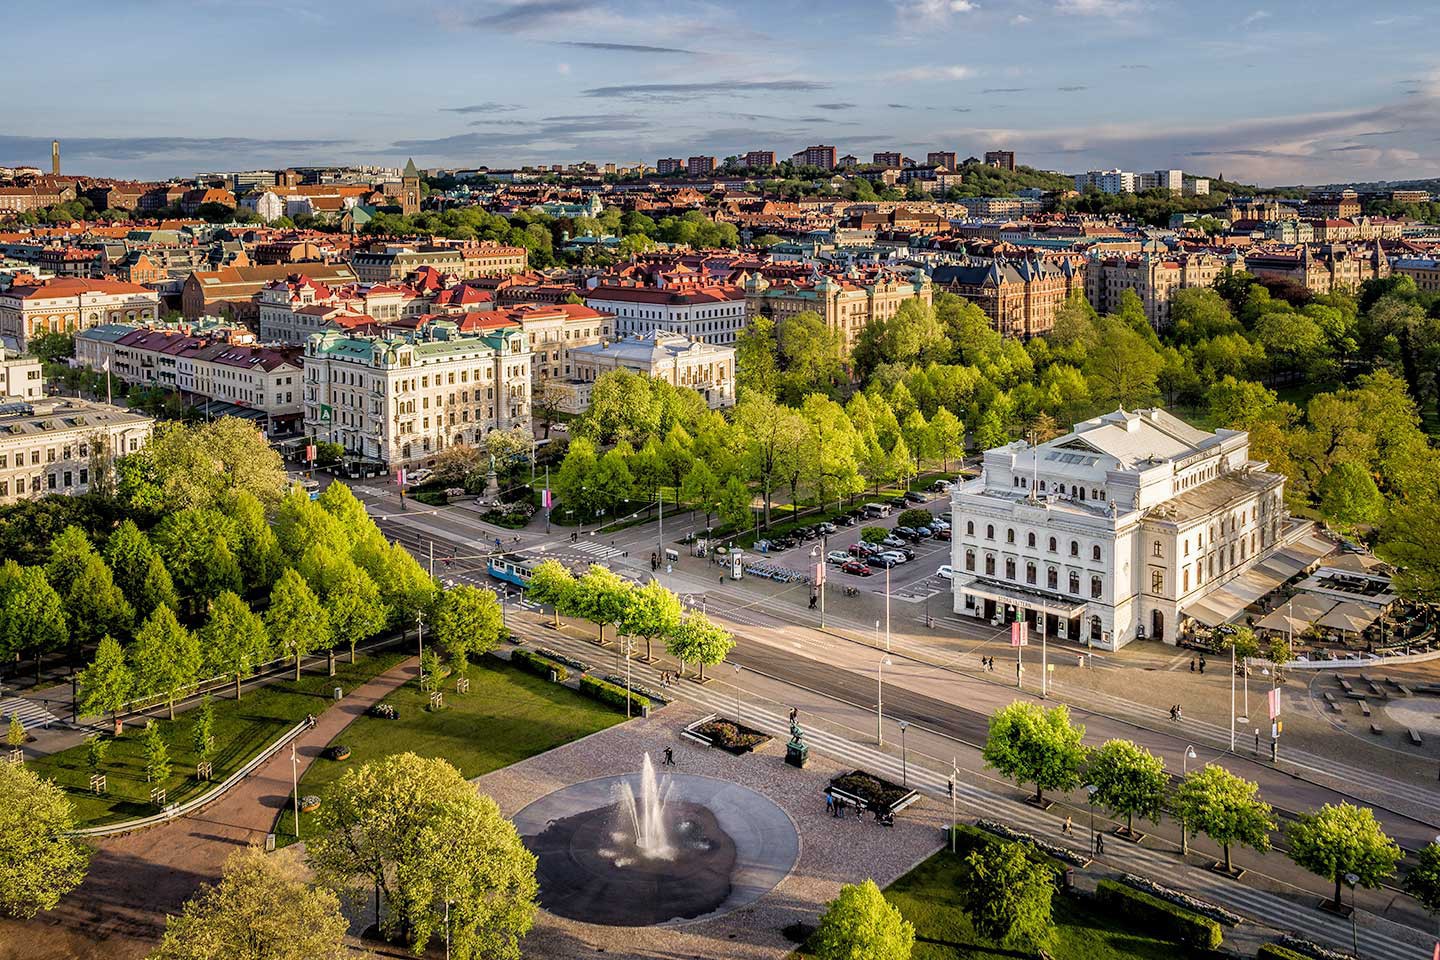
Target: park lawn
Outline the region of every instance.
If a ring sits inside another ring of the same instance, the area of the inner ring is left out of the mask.
[[[233,686],[218,692],[213,701],[215,750],[210,784],[196,780],[191,729],[196,710],[188,709],[171,722],[160,713],[157,719],[167,743],[172,772],[165,784],[167,803],[184,802],[231,774],[309,714],[319,714],[334,703],[332,689],[338,686],[349,692],[404,659],[401,653],[360,654],[355,665],[338,656],[334,678],[312,668],[297,684],[292,674],[282,674],[266,686],[249,689],[238,702],[233,699]],[[127,721],[122,736],[113,740],[101,771],[108,778],[106,795],[91,794],[86,744],[81,744],[55,754],[26,761],[32,772],[53,779],[66,790],[75,805],[78,826],[92,826],[147,816],[158,812],[150,802],[151,784],[145,781],[142,740],[145,723],[139,717]]]
[[[917,939],[913,957],[917,960],[1010,960],[1018,954],[983,941],[975,934],[966,915],[958,907],[953,893],[964,860],[942,849],[885,889],[885,895],[915,927]],[[1133,930],[1081,901],[1056,892],[1053,915],[1056,935],[1050,955],[1067,960],[1172,960],[1181,949],[1174,943]]]
[[[443,682],[445,708],[431,712],[428,695],[409,682],[384,700],[399,710],[399,719],[389,720],[366,716],[358,718],[332,742],[350,747],[352,756],[343,762],[318,757],[299,783],[300,795],[321,795],[348,770],[366,762],[407,751],[448,760],[467,778],[474,778],[623,721],[623,712],[526,672],[495,657],[489,657],[468,666],[466,672],[471,684],[467,694],[456,694],[454,676]],[[277,844],[293,843],[293,810],[287,807],[276,819]],[[301,815],[301,836],[309,835],[311,816]]]

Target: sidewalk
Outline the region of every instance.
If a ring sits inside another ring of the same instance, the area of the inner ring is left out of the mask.
[[[1060,803],[1045,813],[1023,802],[1027,793],[985,771],[977,750],[935,730],[954,709],[949,701],[916,694],[911,688],[925,686],[924,666],[895,664],[885,675],[885,747],[876,747],[875,678],[854,674],[844,700],[744,668],[738,675],[723,665],[708,672],[715,680],[703,686],[686,681],[670,685],[670,694],[775,733],[784,733],[789,707],[796,707],[811,747],[897,781],[905,781],[945,800],[952,761],[959,769],[958,805],[961,812],[1004,820],[1061,843],[1058,826],[1066,815],[1073,816],[1082,850],[1088,841],[1089,809],[1078,797],[1051,797]],[[1349,950],[1350,925],[1314,908],[1329,888],[1325,881],[1298,868],[1280,853],[1262,855],[1236,850],[1235,863],[1251,872],[1239,883],[1204,869],[1215,855],[1212,844],[1203,837],[1193,842],[1188,860],[1180,859],[1178,826],[1167,819],[1158,826],[1139,825],[1149,836],[1138,845],[1110,836],[1104,862],[1216,901],[1279,930],[1292,931]],[[1358,892],[1363,955],[1401,960],[1428,951],[1430,923],[1409,900],[1385,890]],[[539,645],[557,648],[610,673],[616,647],[598,648],[586,638],[590,632],[584,624],[558,632],[545,626],[542,614],[512,618],[512,627]],[[657,670],[673,668],[667,661],[649,667],[634,663],[636,681],[657,689]],[[893,715],[903,699],[911,726],[903,734]],[[1097,830],[1114,826],[1097,810]],[[827,664],[805,660],[806,669],[821,671]],[[1178,756],[1169,757],[1178,772],[1181,765]]]
[[[72,943],[70,957],[124,960],[146,956],[163,926],[165,913],[176,913],[201,883],[217,880],[226,857],[239,846],[262,843],[280,811],[290,802],[292,778],[291,750],[282,750],[234,789],[194,815],[149,830],[98,840],[88,878],[53,911],[32,922],[0,922],[0,941],[10,953],[0,952],[0,960],[10,957],[40,960],[54,941],[56,926],[83,936],[88,951],[77,952]],[[316,725],[294,741],[299,775],[303,774],[327,744],[369,707],[415,676],[418,662],[412,657],[352,691],[339,703],[319,714]]]

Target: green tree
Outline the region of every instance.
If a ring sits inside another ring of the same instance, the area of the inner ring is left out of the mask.
[[[1440,498],[1431,497],[1410,502],[1393,502],[1381,531],[1376,550],[1377,554],[1397,567],[1394,582],[1400,595],[1413,601],[1440,605],[1440,551],[1434,547],[1440,542]]]
[[[1017,843],[982,844],[967,855],[963,872],[957,885],[958,903],[968,916],[976,932],[995,943],[1032,953],[1044,950],[1052,943],[1052,899],[1055,889],[1055,876],[1051,868],[1031,860],[1024,845]]]
[[[887,901],[872,879],[862,883],[842,886],[838,896],[827,905],[809,942],[808,949],[819,960],[909,960],[915,941],[914,925],[903,918],[901,912]]]
[[[134,678],[121,645],[108,635],[100,640],[94,659],[78,676],[78,712],[82,717],[99,715],[108,712],[112,715],[117,736],[121,727],[118,713],[131,697],[134,687]]]
[[[1156,395],[1156,380],[1162,368],[1162,358],[1153,345],[1121,317],[1109,316],[1100,319],[1096,326],[1098,341],[1104,348],[1089,352],[1083,369],[1092,383],[1092,391],[1098,400],[1133,409]]]
[[[1018,784],[1034,783],[1036,788],[1035,802],[1041,803],[1046,789],[1068,791],[1081,784],[1081,767],[1087,757],[1083,744],[1084,726],[1071,724],[1067,706],[1059,705],[1047,710],[1027,701],[1015,701],[993,714],[990,719],[987,741],[981,753],[987,767],[995,769]]]
[[[577,580],[572,596],[571,607],[575,614],[596,624],[598,629],[598,642],[604,643],[604,625],[617,623],[623,618],[628,607],[632,587],[629,583],[607,568],[599,564],[592,564],[586,573]]]
[[[142,741],[143,763],[147,782],[161,786],[170,778],[171,768],[168,746],[157,722],[151,719],[146,724]]]
[[[668,636],[680,626],[682,607],[679,597],[653,578],[645,584],[632,590],[620,628],[620,634],[627,636],[638,636],[646,641],[646,661],[653,660],[652,644],[654,640]]]
[[[160,606],[166,606],[175,611],[179,611],[179,598],[167,568],[158,554],[151,557],[140,585],[134,609],[142,615],[148,615],[147,611],[152,612]]]
[[[761,315],[750,318],[736,339],[735,348],[735,362],[737,397],[742,400],[748,398],[752,394],[773,399],[778,389],[780,372],[776,363],[779,352],[775,332],[774,320]]]
[[[292,568],[285,571],[278,579],[271,595],[270,605],[264,617],[264,624],[274,642],[295,658],[295,679],[299,681],[302,658],[315,650],[324,649],[330,645],[332,635],[327,611],[298,572]]]
[[[1371,888],[1379,887],[1384,880],[1394,875],[1402,854],[1398,844],[1384,833],[1370,808],[1343,803],[1337,805],[1326,804],[1318,811],[1301,814],[1286,827],[1286,835],[1289,845],[1288,856],[1298,865],[1334,883],[1333,909],[1340,910],[1342,886],[1349,874],[1356,877],[1355,885]]]
[[[203,611],[206,601],[226,590],[237,592],[243,589],[242,572],[229,544],[235,536],[233,522],[217,510],[202,508],[188,508],[166,515],[154,530],[153,539],[180,593],[189,600],[192,612]]]
[[[742,480],[738,476],[732,475],[726,481],[722,489],[717,507],[717,512],[721,523],[733,529],[744,529],[749,526],[753,517],[753,496]]]
[[[535,603],[553,606],[556,629],[560,626],[560,616],[570,609],[572,597],[576,588],[576,579],[562,563],[553,559],[547,559],[536,566],[532,571],[526,586],[527,593]]]
[[[264,504],[249,490],[242,489],[232,494],[228,499],[225,511],[234,524],[235,541],[230,545],[239,563],[246,588],[255,591],[269,590],[284,566],[284,558],[276,534],[265,513]],[[373,527],[373,522],[365,514],[362,506],[357,517],[350,515],[361,527]],[[321,496],[322,506],[328,494],[332,499],[338,495],[329,493],[332,489],[348,491],[343,484],[332,483]]]
[[[1192,836],[1202,832],[1223,848],[1225,870],[1232,871],[1231,846],[1238,843],[1264,853],[1270,846],[1270,833],[1276,828],[1270,806],[1258,798],[1258,785],[1238,777],[1218,765],[1207,764],[1204,768],[1191,772],[1181,781],[1175,797],[1176,811]]]
[[[696,460],[695,464],[686,474],[677,494],[681,501],[704,510],[706,528],[710,526],[711,515],[717,511],[721,492],[720,482],[703,460]]]
[[[348,891],[361,882],[375,891],[377,921],[388,936],[404,933],[419,956],[433,937],[443,932],[448,899],[451,949],[457,960],[519,960],[519,942],[533,922],[537,889],[534,858],[492,799],[479,793],[447,761],[403,753],[348,770],[327,793],[319,814],[318,832],[307,842],[307,852],[321,879],[334,887]]]
[[[803,311],[780,321],[776,329],[777,345],[783,368],[778,380],[779,393],[786,403],[799,404],[805,395],[814,392],[829,395],[847,380],[844,365],[844,335],[840,330],[830,327],[815,311]]]
[[[127,634],[133,626],[134,611],[121,589],[114,583],[110,568],[97,553],[88,559],[71,585],[67,603],[68,618],[73,625],[71,632],[72,642],[84,645],[98,642],[102,636]]]
[[[1321,478],[1317,488],[1320,510],[1323,516],[1343,531],[1375,523],[1380,518],[1385,507],[1384,499],[1369,471],[1362,465],[1347,460],[1337,464]]]
[[[1004,426],[997,411],[994,407],[990,407],[981,416],[976,427],[974,437],[976,447],[982,451],[996,448],[1009,442],[1009,435]]]
[[[434,642],[443,649],[456,670],[462,669],[470,657],[479,657],[498,646],[503,628],[503,618],[501,608],[494,591],[466,585],[459,585],[441,593],[437,602],[434,621]]]
[[[200,645],[195,635],[180,624],[169,607],[159,605],[141,625],[129,650],[136,691],[143,697],[162,695],[166,700],[170,719],[174,720],[174,703],[178,693],[196,682],[202,663]]]
[[[158,555],[146,534],[142,532],[132,519],[126,518],[110,535],[105,545],[104,556],[112,571],[114,580],[134,608],[145,614],[154,608],[140,606],[141,586],[152,562]]]
[[[1096,788],[1091,801],[1113,812],[1125,815],[1127,819],[1126,833],[1134,836],[1134,819],[1137,814],[1157,824],[1169,784],[1163,759],[1128,740],[1112,739],[1091,751],[1086,764],[1086,779]]]
[[[634,480],[627,464],[627,453],[618,447],[606,452],[597,462],[588,479],[587,499],[602,513],[617,512],[620,503],[631,499],[634,495]]]
[[[210,605],[209,619],[200,632],[207,668],[233,677],[236,701],[241,698],[241,682],[269,658],[271,651],[271,639],[260,616],[254,613],[246,602],[234,593],[227,591],[219,595]]]
[[[706,665],[717,665],[723,661],[735,644],[733,637],[703,614],[692,612],[683,616],[679,625],[666,636],[667,652],[682,663],[696,663],[700,680],[704,682],[704,669]]]
[[[192,750],[198,762],[208,762],[213,758],[215,750],[214,724],[215,720],[213,702],[207,693],[202,699],[201,705],[197,708],[193,716],[191,728]]]
[[[26,919],[55,907],[62,896],[80,884],[88,868],[90,850],[84,843],[69,835],[76,825],[73,805],[63,790],[52,781],[38,776],[19,764],[0,764],[0,914]]]
[[[92,775],[98,775],[102,768],[112,742],[111,740],[98,734],[91,734],[85,738],[87,767]]]
[[[30,651],[35,655],[37,678],[42,654],[62,648],[68,635],[67,621],[60,595],[50,584],[42,567],[24,567],[8,559],[0,569],[0,657],[17,657],[22,650]]]
[[[946,407],[941,406],[936,412],[929,422],[930,438],[930,446],[934,454],[942,459],[942,471],[948,472],[950,462],[964,454],[964,425],[959,418]]]
[[[73,584],[83,571],[88,563],[97,554],[88,536],[78,525],[68,525],[53,541],[45,570],[49,583],[62,597],[69,596]]]
[[[355,649],[358,642],[380,632],[387,624],[389,612],[373,579],[348,556],[337,557],[328,573],[321,594],[331,632],[331,643],[348,645],[351,662],[355,662]]]
[[[216,885],[204,884],[184,906],[181,914],[168,917],[164,937],[148,960],[212,960],[221,956],[231,960],[344,960],[352,955],[345,942],[348,928],[338,897],[328,889],[310,887],[301,858],[288,851],[271,856],[252,846],[233,852],[227,860],[221,881]]]
[[[1405,875],[1405,890],[1412,897],[1428,912],[1433,916],[1440,916],[1440,842],[1432,842],[1421,848],[1416,857],[1416,863]]]
[[[29,739],[17,712],[12,712],[9,721],[6,737],[6,746],[12,749],[22,748]]]

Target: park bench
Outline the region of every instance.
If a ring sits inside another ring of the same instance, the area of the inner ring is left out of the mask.
[[[1337,701],[1331,700],[1327,702],[1332,711],[1338,713],[1343,713],[1343,705]]]
[[[1371,683],[1371,691],[1376,698],[1383,700],[1389,699],[1389,695],[1382,687],[1375,683]]]
[[[1413,728],[1409,728],[1408,733],[1410,740],[1414,745],[1419,746],[1423,745],[1422,737],[1417,729]]]
[[[1378,722],[1372,722],[1370,725],[1371,734],[1379,736],[1383,733],[1383,729]]]
[[[1362,681],[1368,684],[1374,685],[1374,681],[1370,675],[1366,673],[1362,672],[1359,676]]]
[[[1362,699],[1359,702],[1361,712],[1363,717],[1370,717],[1372,714],[1371,708],[1366,701]]]
[[[1358,691],[1357,691],[1346,694],[1348,699],[1357,700],[1365,700],[1370,694]]]
[[[1339,684],[1346,694],[1350,694],[1353,689],[1351,682],[1345,676],[1336,676]]]
[[[1395,684],[1400,695],[1404,697],[1408,697],[1412,696],[1412,691],[1406,686],[1402,684]]]

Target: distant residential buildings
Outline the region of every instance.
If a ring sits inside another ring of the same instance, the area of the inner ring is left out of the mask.
[[[1326,294],[1343,289],[1356,290],[1367,280],[1388,278],[1391,271],[1390,264],[1377,242],[1370,250],[1341,243],[1324,245],[1318,248],[1306,245],[1292,251],[1269,251],[1246,255],[1243,268],[1257,277],[1286,280],[1317,294]]]
[[[744,166],[751,168],[767,169],[776,166],[776,155],[774,151],[766,150],[753,150],[747,152],[742,159]]]
[[[813,166],[828,170],[836,168],[836,148],[832,145],[814,145],[797,152],[791,159],[795,164],[805,166]]]
[[[1392,274],[1411,278],[1420,292],[1431,293],[1440,292],[1440,258],[1405,257],[1394,260],[1390,263]]]
[[[196,271],[185,279],[181,294],[181,312],[188,319],[227,313],[237,320],[250,321],[257,320],[259,309],[254,297],[268,284],[298,273],[318,283],[339,286],[356,283],[358,277],[348,264],[324,262],[305,262],[225,267],[215,271]]]
[[[990,320],[993,327],[1004,336],[1023,339],[1050,332],[1058,310],[1073,293],[1084,291],[1085,265],[1067,257],[1009,260],[1001,258],[959,265],[939,265],[933,270],[931,279],[936,287],[963,297],[978,306]]]
[[[686,171],[689,176],[708,176],[716,170],[719,161],[713,156],[692,156],[686,160]]]
[[[957,167],[957,153],[953,151],[931,151],[926,154],[926,165],[932,167],[942,167],[953,172]]]
[[[96,468],[108,469],[110,459],[140,450],[150,437],[154,421],[148,417],[120,407],[70,398],[19,403],[0,409],[0,504],[52,494],[81,494],[89,491]]]
[[[901,152],[891,151],[884,151],[882,152],[875,152],[872,156],[872,163],[875,165],[890,168],[900,168],[904,166],[906,159]]]
[[[105,322],[144,322],[158,319],[160,307],[160,296],[151,289],[128,282],[98,279],[64,278],[33,284],[17,284],[0,293],[0,337],[11,347],[23,351],[32,339],[50,333],[74,333]]]
[[[1209,180],[1197,178],[1185,178],[1183,171],[1175,169],[1153,171],[1138,173],[1117,169],[1090,172],[1074,175],[1075,190],[1082,192],[1092,188],[1106,194],[1121,194],[1156,189],[1167,189],[1178,195],[1206,195],[1209,191]]]
[[[1170,297],[1176,290],[1194,287],[1209,287],[1230,269],[1247,269],[1244,262],[1234,263],[1222,256],[1206,252],[1157,255],[1148,252],[1136,255],[1112,257],[1094,257],[1086,264],[1085,287],[1090,304],[1101,314],[1118,312],[1125,291],[1133,291],[1142,303],[1147,320],[1158,330],[1170,325]]]
[[[707,343],[657,331],[646,335],[578,347],[570,351],[572,374],[571,382],[558,386],[569,393],[564,402],[571,412],[582,412],[590,406],[590,390],[598,378],[611,371],[624,370],[663,380],[676,387],[695,390],[713,410],[731,406],[735,403],[735,351],[730,347]]]
[[[686,171],[686,161],[679,158],[660,158],[656,164],[656,172],[660,175],[669,175]]]
[[[44,396],[44,385],[41,360],[36,357],[7,350],[0,346],[0,402],[7,403],[36,401]]]
[[[746,294],[736,286],[717,284],[695,283],[671,287],[600,285],[584,293],[587,306],[614,316],[616,337],[648,336],[654,334],[677,335],[712,344],[733,344],[746,323]]]
[[[1348,188],[1338,191],[1315,191],[1310,194],[1300,212],[1302,216],[1314,219],[1349,219],[1360,215],[1362,209],[1357,192]]]
[[[836,277],[827,274],[805,279],[778,279],[773,282],[758,272],[745,276],[741,285],[746,295],[746,317],[765,316],[779,323],[801,312],[812,311],[820,315],[828,327],[841,333],[847,348],[852,346],[863,328],[873,321],[891,318],[905,301],[915,299],[929,305],[932,300],[932,285],[929,277],[919,270],[909,274],[892,271],[853,272]]]
[[[985,165],[1012,171],[1016,168],[1015,152],[1006,150],[994,150],[985,152],[983,161]]]

